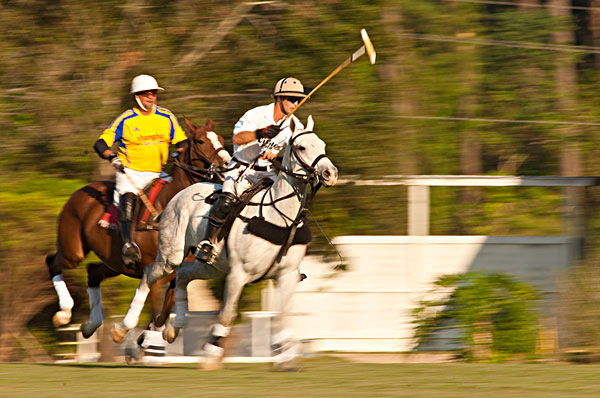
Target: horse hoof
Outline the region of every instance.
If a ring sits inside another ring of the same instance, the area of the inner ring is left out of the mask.
[[[87,339],[87,338],[91,337],[100,325],[93,324],[93,323],[89,321],[82,324],[80,329],[83,336],[83,337]]]
[[[176,328],[171,325],[172,324],[166,324],[162,334],[163,335],[163,339],[167,341],[170,344],[174,342],[177,337],[180,330],[180,328]]]
[[[219,370],[223,369],[222,360],[221,362],[221,357],[210,356],[206,356],[203,361],[200,365],[200,369],[205,370]]]
[[[291,362],[283,362],[281,363],[274,363],[272,367],[272,370],[278,372],[297,372],[302,371],[300,367]]]
[[[129,329],[128,329],[121,323],[115,323],[111,329],[111,333],[113,341],[116,343],[120,343],[124,340],[128,333]]]
[[[57,312],[53,316],[52,320],[55,327],[60,327],[70,323],[72,315],[72,314],[71,310],[61,310]]]
[[[144,355],[144,351],[142,348],[138,347],[127,347],[125,350],[125,360],[128,365],[132,365],[138,363],[142,361]]]

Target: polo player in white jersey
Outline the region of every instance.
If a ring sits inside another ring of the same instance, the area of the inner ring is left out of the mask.
[[[293,134],[289,124],[293,122],[296,128],[305,128],[295,114],[286,119],[287,115],[294,110],[301,100],[306,97],[302,83],[293,77],[287,77],[278,81],[275,85],[273,95],[275,102],[268,105],[259,106],[249,110],[241,117],[234,127],[233,134],[234,151],[232,160],[229,164],[230,171],[226,172],[222,192],[210,210],[206,239],[199,243],[196,253],[196,258],[211,265],[215,261],[219,253],[216,245],[219,232],[227,216],[235,207],[241,194],[264,178],[275,180],[276,176],[272,168],[270,160],[275,159]]]

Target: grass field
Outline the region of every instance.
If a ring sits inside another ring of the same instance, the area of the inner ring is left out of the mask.
[[[6,398],[29,397],[33,398],[62,397],[124,397],[157,398],[212,397],[464,397],[521,397],[534,398],[573,397],[600,397],[600,365],[532,364],[476,364],[456,363],[434,364],[376,364],[354,363],[328,357],[301,360],[302,371],[295,373],[271,372],[267,364],[226,364],[222,371],[200,371],[194,366],[158,367],[105,364],[83,365],[31,364],[0,363],[0,397]]]

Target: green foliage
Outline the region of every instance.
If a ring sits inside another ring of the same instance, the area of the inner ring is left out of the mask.
[[[510,276],[502,274],[491,274],[470,272],[465,274],[441,276],[435,283],[433,294],[442,298],[421,301],[418,307],[413,311],[416,325],[416,338],[419,344],[425,343],[439,331],[449,328],[458,328],[463,345],[463,354],[467,359],[477,357],[477,351],[486,346],[498,357],[509,354],[524,353],[533,353],[535,348],[538,324],[538,316],[534,305],[540,298],[534,287],[516,280]]]
[[[0,127],[2,131],[0,170],[43,170],[50,175],[89,180],[98,159],[91,146],[102,130],[132,101],[127,91],[131,77],[139,73],[153,73],[166,89],[158,103],[201,123],[211,117],[230,148],[232,126],[247,109],[270,101],[269,95],[276,80],[288,74],[300,78],[309,90],[358,48],[360,28],[367,28],[378,52],[378,63],[373,66],[361,58],[324,85],[297,114],[303,119],[313,113],[317,131],[328,144],[328,152],[343,177],[351,175],[367,178],[393,174],[455,174],[460,172],[460,136],[467,131],[482,143],[482,174],[559,175],[558,155],[563,138],[554,126],[403,118],[407,116],[556,120],[576,118],[556,108],[556,52],[512,47],[467,45],[451,41],[411,40],[404,33],[435,35],[451,38],[468,33],[479,39],[551,43],[554,29],[580,29],[584,20],[553,19],[545,9],[527,9],[430,0],[393,2],[353,0],[318,2],[256,4],[242,13],[241,3],[221,2],[155,1],[144,7],[112,1],[97,3],[67,2],[51,6],[46,2],[31,2],[26,8],[9,2],[0,9],[0,53],[5,61],[0,68],[3,85],[0,100]],[[361,188],[335,188],[335,194],[320,194],[318,213],[325,221],[327,231],[392,234],[405,233],[405,190],[382,188],[374,196]],[[456,190],[435,200],[440,215],[432,218],[432,229],[441,233],[485,233],[475,226],[491,224],[498,211],[464,211]],[[595,73],[588,59],[573,57],[580,70],[580,107],[593,115],[600,115],[600,103],[595,93]],[[524,221],[506,211],[501,220],[509,234],[529,234],[534,217]],[[589,151],[588,169],[594,169],[596,133],[582,129],[576,137]],[[554,197],[542,192],[539,202],[529,202],[536,213]],[[529,198],[520,189],[510,196],[515,203]],[[558,231],[557,220],[548,220],[548,231]]]
[[[600,297],[600,268],[598,264],[599,252],[595,250],[588,254],[588,259],[569,268],[563,275],[560,293],[560,313],[564,315],[565,345],[589,350],[598,353],[600,349],[600,308],[598,304]]]

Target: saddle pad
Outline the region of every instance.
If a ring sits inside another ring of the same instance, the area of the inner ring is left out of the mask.
[[[248,222],[248,231],[254,235],[266,240],[277,245],[284,245],[286,241],[291,228],[281,227],[265,221],[264,218],[258,217],[252,217]],[[297,229],[293,240],[292,245],[311,243],[312,237],[310,229],[307,223],[303,222],[302,226]]]
[[[99,226],[109,229],[118,229],[118,222],[117,209],[115,205],[111,204],[100,220],[98,222]]]

